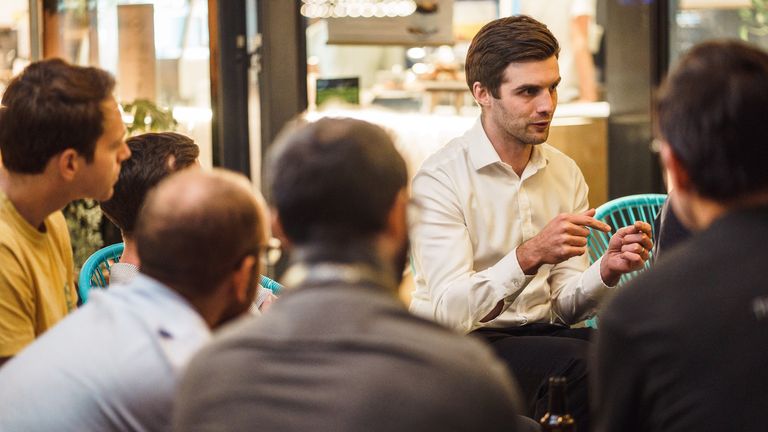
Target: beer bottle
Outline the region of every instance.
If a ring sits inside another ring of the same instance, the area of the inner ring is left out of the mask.
[[[544,432],[574,432],[576,429],[574,419],[568,412],[566,394],[566,379],[563,377],[549,377],[549,393],[548,410],[539,422]]]

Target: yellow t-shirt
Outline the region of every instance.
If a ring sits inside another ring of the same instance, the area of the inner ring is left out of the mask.
[[[74,282],[73,256],[65,219],[61,212],[52,213],[44,221],[44,233],[30,225],[19,213],[4,193],[0,190],[0,357],[13,356],[77,307],[77,297]]]

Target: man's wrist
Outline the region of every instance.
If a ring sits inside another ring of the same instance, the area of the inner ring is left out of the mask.
[[[603,256],[601,260],[600,271],[600,276],[604,284],[611,287],[617,285],[620,279],[621,274],[609,268],[608,264],[608,260]]]
[[[541,265],[541,261],[537,259],[532,251],[533,247],[530,247],[529,242],[525,242],[516,248],[516,254],[519,266],[525,275],[532,275],[536,274]]]

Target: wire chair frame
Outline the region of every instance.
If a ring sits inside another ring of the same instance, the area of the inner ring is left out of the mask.
[[[119,262],[124,248],[124,243],[117,243],[100,249],[90,256],[82,266],[78,280],[78,293],[82,305],[88,301],[89,291],[93,288],[106,288],[109,282],[109,272],[112,265]]]
[[[666,194],[640,194],[623,197],[607,202],[596,209],[595,218],[611,225],[612,232],[606,233],[592,229],[588,237],[588,249],[590,264],[598,260],[608,250],[608,244],[613,233],[620,228],[632,225],[639,220],[651,224],[654,231],[653,222],[667,198]],[[622,285],[643,271],[649,268],[651,264],[650,258],[645,264],[643,269],[628,273],[622,276],[618,285]]]
[[[612,231],[607,233],[591,229],[588,238],[588,250],[590,265],[598,260],[607,250],[611,236],[620,228],[631,225],[638,221],[643,221],[649,223],[654,231],[656,228],[653,223],[667,198],[667,194],[640,194],[622,197],[612,200],[600,206],[596,210],[595,218],[611,225]],[[649,251],[649,258],[644,264],[644,268],[622,275],[616,287],[621,286],[651,266],[652,251]],[[585,322],[588,327],[597,328],[598,324],[598,317],[592,317]],[[654,237],[656,232],[651,232]]]
[[[117,243],[103,248],[97,251],[89,257],[83,265],[78,280],[78,294],[82,305],[88,301],[89,291],[94,288],[105,289],[109,283],[109,273],[112,265],[119,262],[124,249],[124,243]],[[279,295],[283,287],[280,283],[266,276],[261,275],[259,282],[261,286],[272,291],[273,294]]]

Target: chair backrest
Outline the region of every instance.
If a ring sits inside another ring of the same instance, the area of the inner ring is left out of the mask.
[[[666,194],[639,194],[618,198],[607,202],[596,209],[595,218],[609,224],[613,228],[609,234],[592,229],[588,237],[588,250],[591,265],[606,252],[611,235],[619,228],[633,224],[637,221],[643,221],[648,223],[655,229],[653,222],[667,198]],[[621,286],[641,272],[650,267],[651,258],[645,264],[643,269],[623,275],[617,286]],[[598,318],[594,317],[585,321],[587,327],[598,328]]]
[[[606,252],[611,235],[618,229],[633,224],[637,221],[643,221],[648,223],[655,229],[653,222],[667,198],[666,194],[638,194],[614,199],[600,206],[596,210],[595,218],[603,221],[612,227],[612,232],[606,233],[595,230],[591,230],[588,240],[588,247],[590,263],[594,263],[598,259]],[[641,272],[650,267],[651,263],[649,258],[643,269],[623,275],[618,285],[624,284]]]
[[[87,303],[89,290],[93,288],[106,288],[109,282],[109,271],[112,265],[120,260],[124,247],[124,243],[117,243],[98,250],[89,257],[82,266],[78,280],[78,293],[82,304]]]
[[[87,302],[90,289],[97,288],[107,288],[109,281],[109,270],[113,264],[119,262],[124,249],[124,243],[117,243],[103,248],[95,252],[86,260],[81,269],[78,281],[78,293],[82,305]],[[270,290],[277,296],[282,289],[283,285],[261,274],[259,282],[261,286]]]

